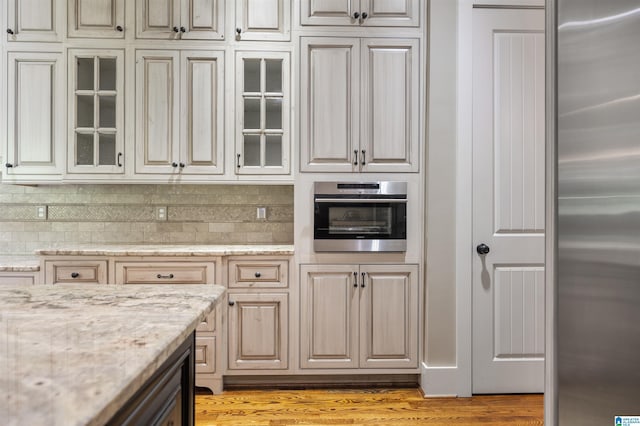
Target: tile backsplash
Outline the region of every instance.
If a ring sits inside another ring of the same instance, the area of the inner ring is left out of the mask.
[[[293,244],[293,187],[289,185],[181,185],[77,185],[31,186],[0,185],[0,255],[31,255],[35,249],[44,247],[67,246],[75,244],[248,244]],[[266,207],[266,219],[256,219],[257,207]],[[159,214],[162,208],[166,208],[164,220]]]

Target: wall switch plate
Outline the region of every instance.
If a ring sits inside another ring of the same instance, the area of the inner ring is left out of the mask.
[[[257,210],[256,218],[259,219],[266,219],[266,207],[258,207]]]
[[[160,207],[156,207],[156,220],[161,221],[166,221],[167,219],[167,207],[163,206],[158,206]]]
[[[47,206],[36,206],[36,218],[40,220],[46,220],[47,218]]]

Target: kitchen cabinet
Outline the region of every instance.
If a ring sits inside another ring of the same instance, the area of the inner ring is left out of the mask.
[[[224,0],[136,0],[136,37],[140,39],[189,40],[196,39],[220,40],[224,39]]]
[[[213,50],[202,51],[192,50],[136,50],[136,150],[135,173],[168,175],[187,174],[223,174],[224,114],[224,52]]]
[[[258,371],[288,370],[289,364],[289,258],[253,257],[231,258],[228,263],[228,365],[229,372],[245,370]]]
[[[125,28],[125,0],[68,0],[68,23],[67,36],[71,38],[78,37],[123,39]]]
[[[96,284],[108,284],[107,261],[99,259],[93,260],[82,259],[84,260],[53,260],[44,262],[45,280],[45,284],[58,284],[73,283]]]
[[[300,364],[302,369],[414,369],[418,367],[419,313],[418,265],[301,265],[301,292]]]
[[[286,41],[290,40],[291,13],[291,0],[265,0],[261,1],[245,0],[236,1],[236,40],[252,41]]]
[[[38,283],[37,274],[32,272],[0,272],[0,285],[33,285]]]
[[[301,0],[301,25],[353,26],[374,27],[380,26],[393,27],[418,27],[420,14],[420,0],[359,0],[347,1],[325,0]]]
[[[6,28],[7,40],[11,42],[15,41],[38,42],[58,42],[62,40],[62,28],[64,8],[64,0],[8,0],[6,6],[7,17]]]
[[[394,39],[301,37],[301,70],[300,74],[301,98],[300,108],[301,112],[301,172],[417,172],[419,168],[419,144],[421,115],[420,104],[419,39]]]
[[[7,52],[7,96],[6,100],[7,122],[7,139],[3,181],[8,182],[17,182],[35,179],[42,181],[60,180],[64,162],[64,124],[65,99],[64,90],[65,68],[62,54],[55,52],[13,52]]]
[[[69,128],[68,132],[67,169],[69,173],[109,173],[116,174],[123,173],[124,133],[124,50],[105,50],[69,49],[68,106]]]
[[[236,81],[236,161],[236,174],[288,174],[290,170],[289,152],[290,102],[289,85],[289,52],[246,52],[242,51],[236,53],[237,76]]]

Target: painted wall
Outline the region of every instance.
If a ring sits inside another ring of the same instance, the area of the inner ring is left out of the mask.
[[[32,254],[35,249],[45,247],[66,246],[85,243],[110,244],[122,243],[169,244],[195,243],[200,244],[293,243],[293,186],[221,185],[91,185],[19,186],[0,184],[0,255],[17,255]],[[267,220],[256,220],[256,207],[267,207]],[[167,207],[167,220],[157,220],[157,207]],[[47,206],[46,219],[38,218],[38,206]]]

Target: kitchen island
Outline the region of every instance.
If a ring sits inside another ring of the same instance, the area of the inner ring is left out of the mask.
[[[215,285],[80,285],[0,286],[0,417],[5,425],[94,425],[107,423],[116,415],[120,415],[151,379],[156,380],[158,370],[176,356],[176,351],[193,345],[193,331],[222,298],[225,288]]]

